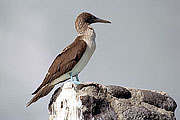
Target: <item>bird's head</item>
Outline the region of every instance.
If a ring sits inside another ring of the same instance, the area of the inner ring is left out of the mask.
[[[77,18],[76,17],[75,25],[77,32],[80,33],[84,32],[88,27],[88,25],[92,24],[93,23],[112,23],[110,21],[104,20],[97,17],[89,13],[85,12],[84,12],[80,14],[79,14]]]

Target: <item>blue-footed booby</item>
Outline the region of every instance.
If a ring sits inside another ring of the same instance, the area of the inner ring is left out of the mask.
[[[49,69],[43,81],[40,85],[40,86],[31,94],[35,96],[27,103],[27,107],[41,98],[45,96],[53,89],[56,84],[63,82],[69,79],[73,82],[77,84],[79,83],[79,80],[78,75],[83,69],[87,64],[96,48],[96,44],[95,39],[96,35],[94,30],[90,25],[93,23],[98,23],[96,22],[103,23],[111,23],[110,21],[104,20],[97,17],[89,13],[85,12],[84,12],[79,15],[78,16],[75,22],[75,27],[78,33],[78,35],[74,42],[65,48],[55,59]],[[76,81],[73,81],[73,77],[76,77]]]

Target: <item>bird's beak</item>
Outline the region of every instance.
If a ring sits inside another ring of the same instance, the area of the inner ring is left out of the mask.
[[[112,23],[109,21],[98,18],[97,18],[93,19],[94,24],[95,23],[97,22],[104,23]]]

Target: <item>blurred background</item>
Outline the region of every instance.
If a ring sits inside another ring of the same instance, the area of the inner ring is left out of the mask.
[[[82,82],[95,82],[106,85],[117,85],[135,88],[157,90],[167,92],[179,105],[180,101],[180,80],[180,5],[180,1],[176,0],[103,0],[29,0],[0,0],[0,87],[0,120],[44,120],[48,119],[48,113],[47,106],[54,89],[50,94],[29,107],[25,107],[26,103],[32,98],[31,94],[39,85],[43,80],[47,71],[53,60],[60,52],[76,38],[77,34],[74,26],[74,22],[78,14],[85,11],[93,14],[98,17],[110,20],[113,24],[94,24],[92,25],[96,32],[97,48],[92,58],[86,67],[79,76]],[[180,119],[180,111],[178,107],[176,110],[176,117]],[[56,88],[62,85],[60,83]]]

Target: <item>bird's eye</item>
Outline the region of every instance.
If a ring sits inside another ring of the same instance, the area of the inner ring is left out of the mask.
[[[91,19],[94,19],[96,17],[92,16]]]

